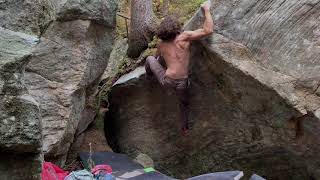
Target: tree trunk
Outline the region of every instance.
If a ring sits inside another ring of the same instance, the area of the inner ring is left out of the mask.
[[[163,0],[162,10],[162,14],[164,17],[168,15],[169,9],[170,0]]]
[[[131,21],[130,26],[129,41],[128,56],[132,58],[136,58],[140,56],[140,55],[144,50],[148,48],[148,43],[152,40],[155,31],[157,18],[154,15],[154,13],[152,7],[152,0],[131,0]]]

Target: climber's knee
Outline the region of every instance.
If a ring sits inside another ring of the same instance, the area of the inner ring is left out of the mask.
[[[153,73],[152,73],[150,65],[151,64],[151,60],[152,62],[154,57],[152,56],[148,56],[146,59],[145,68],[147,77],[151,77]]]
[[[146,58],[146,62],[149,63],[152,61],[153,61],[157,59],[153,56],[149,56]]]

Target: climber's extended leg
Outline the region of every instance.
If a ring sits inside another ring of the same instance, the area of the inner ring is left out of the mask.
[[[154,74],[161,85],[168,88],[172,88],[175,90],[179,100],[180,115],[181,123],[181,129],[184,134],[186,133],[189,128],[188,120],[189,116],[189,80],[188,78],[182,79],[173,79],[165,75],[165,68],[161,65],[159,60],[152,56],[149,56],[146,60],[146,62],[145,67],[147,76]]]
[[[189,90],[190,84],[188,79],[184,79],[186,80],[181,80],[177,83],[176,88],[176,92],[179,99],[180,114],[181,122],[181,126],[183,133],[186,133],[189,128]]]

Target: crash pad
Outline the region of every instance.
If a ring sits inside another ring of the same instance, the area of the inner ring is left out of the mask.
[[[93,152],[91,158],[92,156],[92,159],[96,166],[97,165],[106,164],[111,166],[113,171],[127,171],[127,172],[136,170],[137,169],[143,169],[143,166],[137,163],[130,159],[127,155],[118,153],[108,152]],[[80,153],[80,158],[83,165],[86,169],[89,169],[88,162],[88,161],[90,154],[89,152],[82,152],[84,153]]]

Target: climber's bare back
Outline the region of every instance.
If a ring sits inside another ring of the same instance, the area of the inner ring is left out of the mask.
[[[174,41],[170,42],[161,42],[158,47],[161,54],[165,61],[167,66],[166,75],[167,76],[174,79],[180,79],[187,78],[188,76],[188,68],[190,56],[190,49],[189,51],[190,46],[190,42],[187,41],[183,42],[179,41],[179,35]]]
[[[165,61],[167,66],[166,75],[167,76],[174,79],[182,79],[188,77],[188,68],[190,60],[190,42],[194,40],[198,40],[209,35],[213,33],[213,21],[209,9],[209,5],[202,6],[205,17],[204,25],[203,28],[192,31],[184,31],[173,40],[171,41],[165,41],[161,42],[158,46],[158,53],[163,57]]]

